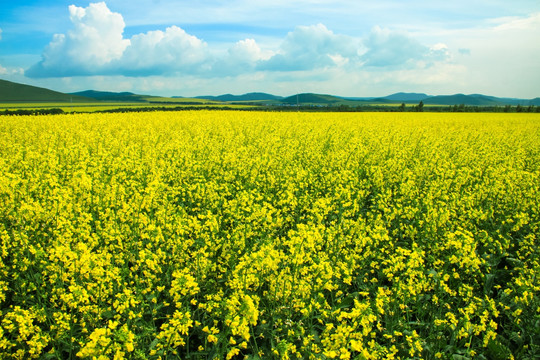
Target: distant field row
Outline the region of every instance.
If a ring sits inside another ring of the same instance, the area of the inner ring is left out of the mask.
[[[445,112],[456,112],[527,113],[540,112],[540,106],[490,106],[448,105],[420,104],[374,103],[320,103],[300,102],[296,104],[259,101],[237,101],[227,102],[189,98],[140,98],[144,101],[117,101],[73,102],[0,102],[0,114],[9,115],[39,115],[65,113],[121,112],[172,111],[205,109],[216,110],[250,110],[279,111],[336,112]]]
[[[246,107],[249,105],[232,105],[215,102],[200,102],[199,104],[195,103],[177,101],[179,102],[155,103],[143,103],[139,102],[129,103],[124,102],[112,103],[94,102],[96,103],[76,103],[72,104],[63,102],[64,103],[0,103],[0,111],[5,110],[19,110],[42,109],[51,109],[58,108],[65,112],[93,112],[117,109],[122,109],[149,108],[153,107],[160,108],[164,107],[171,108],[182,106],[197,107],[224,107],[224,106],[233,108]]]
[[[35,110],[60,109],[64,112],[68,113],[72,112],[81,113],[87,113],[105,111],[110,111],[118,109],[146,109],[150,108],[163,109],[172,109],[181,107],[192,108],[221,108],[241,109],[258,108],[264,105],[257,105],[247,102],[244,103],[240,102],[229,103],[198,99],[177,99],[171,98],[166,101],[144,102],[101,102],[77,103],[55,102],[30,102],[26,103],[16,102],[12,102],[0,103],[0,112],[6,110],[10,111],[23,110]],[[326,107],[319,104],[307,103],[301,103],[300,107],[321,108]],[[383,107],[396,107],[396,104],[384,104]],[[292,105],[288,107],[296,108],[296,106]],[[339,106],[333,106],[338,110]],[[285,109],[286,107],[279,107]]]

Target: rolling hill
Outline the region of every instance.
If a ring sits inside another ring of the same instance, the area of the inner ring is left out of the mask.
[[[5,102],[67,102],[95,102],[95,100],[87,97],[62,93],[44,88],[22,84],[0,79],[0,103]]]
[[[265,93],[258,92],[246,93],[248,94],[238,95],[227,94],[216,96],[197,96],[196,98],[200,99],[204,99],[208,100],[225,102],[246,101],[259,101],[278,100],[282,99],[282,97]]]
[[[529,101],[529,105],[538,106],[540,106],[540,97],[536,97],[538,98],[535,98]]]
[[[421,101],[425,104],[434,105],[460,105],[462,104],[468,106],[501,106],[510,105],[514,106],[518,105],[525,106],[533,105],[536,106],[540,105],[540,98],[531,99],[505,98],[494,97],[481,94],[471,94],[467,95],[463,94],[445,95],[438,95],[432,96],[422,93],[408,93],[401,92],[382,97],[374,98],[343,98],[349,100],[353,100],[367,102],[371,104],[399,103],[416,104]]]
[[[429,97],[429,96],[423,93],[408,93],[401,92],[393,94],[383,97],[383,98],[388,100],[402,102],[418,102],[425,99]]]
[[[303,105],[334,106],[347,105],[351,106],[397,104],[401,103],[416,104],[421,101],[427,105],[450,106],[454,105],[479,106],[504,106],[508,105],[515,106],[540,106],[540,98],[529,99],[502,98],[478,94],[468,94],[440,95],[430,96],[423,93],[410,93],[400,92],[382,97],[340,97],[332,95],[311,93],[304,93],[283,97],[261,92],[254,92],[241,95],[226,94],[217,96],[198,96],[194,98],[171,98],[147,95],[141,95],[129,92],[113,92],[89,90],[67,94],[44,88],[22,84],[0,79],[0,103],[36,102],[83,103],[106,101],[118,102],[165,103],[202,103],[206,101],[217,102],[247,102],[277,105],[281,104],[294,105],[299,104]]]
[[[73,95],[81,96],[90,98],[102,101],[117,101],[121,102],[123,101],[134,102],[138,102],[140,101],[145,102],[147,97],[146,95],[139,95],[129,92],[111,92],[103,91],[87,90],[85,91],[70,93]]]
[[[301,93],[303,94],[298,94],[290,96],[279,101],[282,103],[287,104],[291,104],[293,105],[298,103],[305,104],[316,104],[327,105],[345,103],[350,101],[336,96],[330,95],[319,94],[311,93]]]
[[[433,96],[423,99],[424,104],[445,105],[453,105],[460,104],[478,106],[495,106],[503,104],[495,98],[477,94],[472,95],[456,94],[447,96],[441,95],[437,96]]]
[[[165,97],[146,95],[142,95],[129,92],[113,92],[103,91],[88,90],[84,91],[78,92],[71,94],[89,97],[98,101],[115,102],[143,103],[174,104],[199,104],[208,103],[207,99],[197,98],[171,97]]]

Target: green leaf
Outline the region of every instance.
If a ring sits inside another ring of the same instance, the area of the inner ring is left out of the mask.
[[[489,295],[490,294],[494,284],[495,276],[496,278],[495,274],[488,274],[485,276],[484,293],[485,295]]]
[[[493,340],[491,340],[488,344],[486,354],[485,354],[489,359],[498,360],[503,360],[508,359],[511,354],[511,351],[497,339]]]

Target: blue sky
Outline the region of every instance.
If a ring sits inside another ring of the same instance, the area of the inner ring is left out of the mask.
[[[0,5],[0,78],[67,92],[90,89],[174,96],[216,95],[226,93],[238,94],[259,91],[285,96],[300,92],[328,93],[345,96],[382,96],[401,91],[433,94],[480,93],[497,96],[531,98],[540,97],[540,2],[533,0],[504,1],[500,0],[407,1],[321,0],[284,1],[210,0],[181,1],[161,0],[107,0],[103,2],[34,0],[30,1],[3,1]]]

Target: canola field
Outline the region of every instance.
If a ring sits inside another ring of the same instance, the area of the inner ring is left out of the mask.
[[[419,359],[532,359],[540,357],[540,114],[337,113],[289,113],[196,111],[116,114],[89,114],[46,116],[0,116],[0,359]]]

